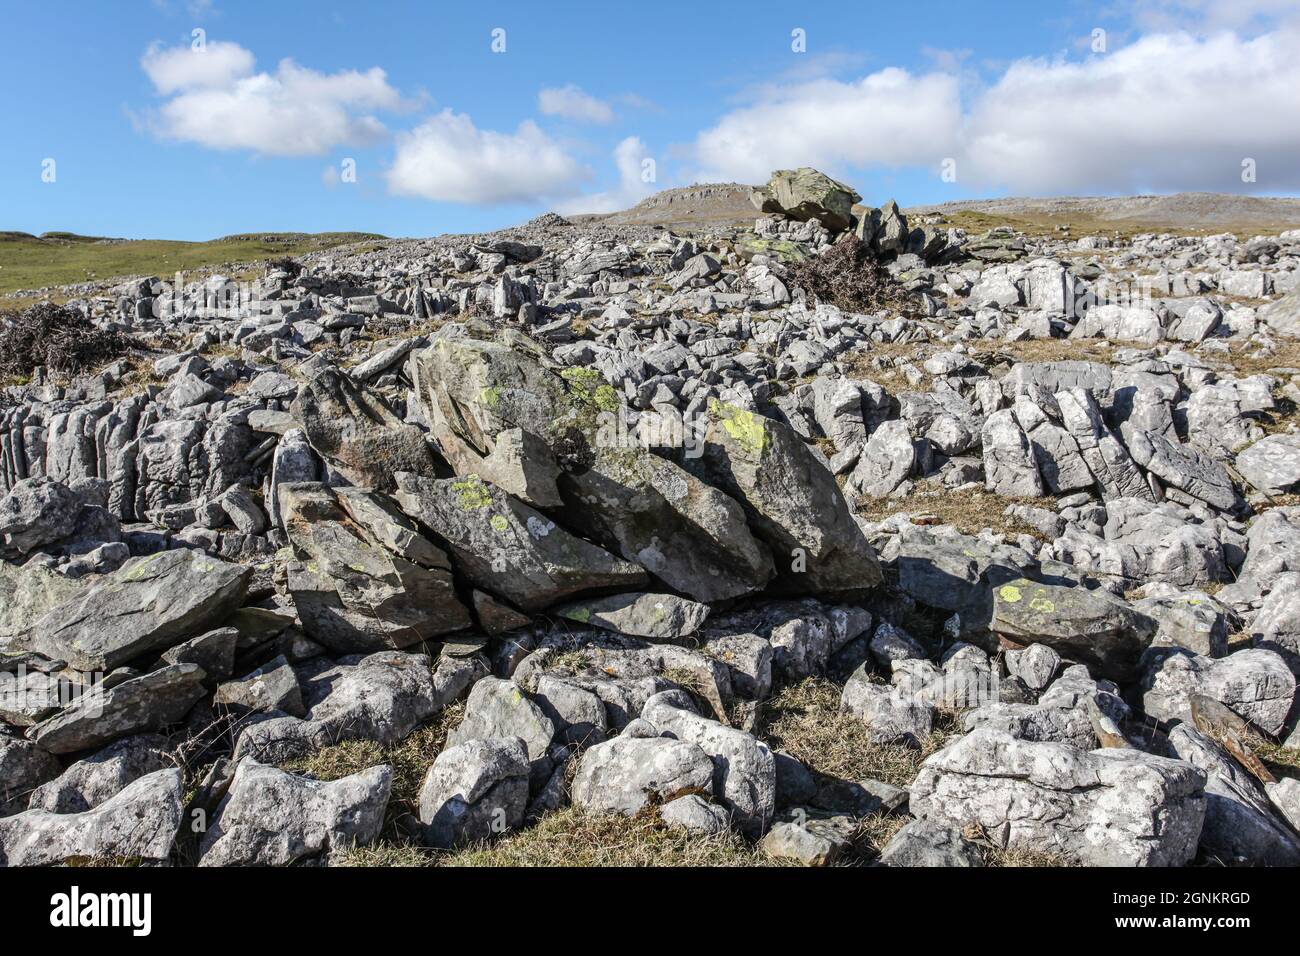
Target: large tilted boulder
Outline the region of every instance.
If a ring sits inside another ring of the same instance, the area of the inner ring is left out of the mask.
[[[449,546],[463,575],[478,587],[504,598],[522,611],[537,611],[584,592],[638,587],[648,580],[641,566],[622,559],[581,538],[576,537],[538,511],[475,476],[459,479],[428,479],[405,473],[398,473],[396,499],[406,513],[436,533]]]
[[[876,554],[853,518],[851,511],[833,476],[788,425],[726,403],[714,401],[708,407],[702,457],[688,462],[693,471],[743,504],[755,534],[771,548],[779,575],[772,586],[788,594],[858,593],[879,585],[881,573]]]
[[[961,829],[974,825],[1000,847],[1051,853],[1076,864],[1101,866],[1173,866],[1185,864],[1195,856],[1205,815],[1205,775],[1189,764],[1128,749],[1084,751],[1064,743],[1022,741],[998,730],[976,729],[927,759],[911,788],[910,811],[918,818]]]
[[[432,476],[446,473],[447,469],[439,463],[421,429],[402,421],[379,394],[355,382],[343,371],[330,367],[322,371],[303,386],[293,404],[292,411],[313,449],[342,475],[355,485],[384,490],[392,488],[393,475],[400,471]]]
[[[306,634],[334,651],[348,653],[401,648],[471,626],[470,612],[457,596],[447,554],[422,535],[411,520],[381,496],[356,488],[329,489],[319,484],[286,484],[279,489],[279,502],[286,531],[301,562],[288,567],[288,584]]]
[[[119,569],[53,609],[35,623],[21,643],[53,659],[64,660],[77,669],[89,671],[107,671],[144,654],[160,652],[188,638],[220,626],[244,601],[252,568],[215,559],[198,550],[178,549],[129,560]]]
[[[308,858],[325,856],[370,844],[376,839],[383,824],[391,788],[392,768],[383,764],[328,783],[300,777],[246,758],[239,762],[227,791],[200,842],[200,866],[284,866]]]
[[[538,508],[554,508],[559,523],[646,568],[673,588],[699,601],[717,601],[759,590],[772,575],[772,556],[753,538],[739,503],[676,465],[635,445],[620,444],[614,423],[622,408],[617,395],[593,368],[550,368],[537,348],[522,340],[515,345],[463,339],[438,339],[409,362],[420,403],[445,454],[461,477],[475,475],[506,493]],[[526,454],[501,451],[522,447]]]
[[[578,411],[571,403],[568,387],[556,371],[543,364],[542,352],[504,343],[442,337],[412,356],[408,366],[423,413],[442,452],[459,476],[474,474],[536,507],[552,507],[562,503],[556,484],[560,469],[554,449],[557,442],[580,427]],[[607,391],[590,397],[613,405],[613,389],[605,385]]]
[[[160,863],[168,860],[182,820],[184,794],[181,770],[173,768],[158,771],[141,777],[95,808],[79,813],[54,813],[44,809],[31,809],[16,815],[0,819],[0,866],[54,866],[70,861],[99,861]]]

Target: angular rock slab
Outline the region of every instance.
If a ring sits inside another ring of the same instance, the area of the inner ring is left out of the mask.
[[[61,712],[37,725],[29,733],[39,745],[52,753],[65,754],[100,747],[120,737],[158,729],[181,720],[206,692],[204,670],[193,663],[166,666],[113,686],[105,692],[98,684]]]
[[[66,661],[73,668],[85,671],[107,671],[149,652],[158,652],[219,626],[243,603],[253,569],[212,558],[200,551],[183,548],[129,560],[116,571],[51,610],[35,624],[23,642],[45,656]]]
[[[474,476],[464,479],[432,480],[404,473],[398,475],[396,499],[406,513],[434,531],[448,545],[462,574],[478,587],[498,595],[524,611],[537,611],[585,591],[636,587],[646,582],[645,570],[569,533],[538,511]]]
[[[821,463],[788,425],[716,400],[709,404],[703,454],[687,464],[693,472],[742,503],[756,536],[771,547],[779,574],[773,586],[788,594],[859,593],[875,587],[882,581],[877,555],[854,520],[848,504],[830,471]]]
[[[392,768],[383,764],[335,781],[323,782],[300,777],[245,757],[236,768],[228,790],[201,841],[199,866],[285,866],[303,859],[349,850],[375,841],[382,827],[391,789]]]
[[[574,621],[629,635],[651,639],[674,639],[688,636],[697,632],[710,613],[710,606],[669,594],[631,593],[581,601],[558,610],[558,615]]]
[[[313,449],[356,486],[384,490],[392,489],[393,475],[401,471],[431,476],[446,474],[448,469],[437,460],[421,429],[402,421],[377,393],[352,381],[347,374],[329,366],[302,387],[291,409]]]
[[[1044,643],[1066,657],[1084,662],[1099,675],[1121,682],[1135,677],[1142,653],[1149,645],[1156,629],[1155,621],[1105,592],[1043,584],[1022,578],[1002,584],[995,589],[993,615],[989,629],[1022,644]]]
[[[117,794],[137,779],[172,766],[166,739],[156,735],[141,735],[116,741],[98,752],[73,764],[58,777],[42,785],[32,793],[29,809],[42,809],[61,814],[78,813],[93,809]]]
[[[486,666],[480,658],[458,659],[442,657],[433,671],[428,656],[391,651],[341,658],[336,662],[326,662],[311,672],[306,665],[298,672],[307,713],[306,720],[290,716],[273,716],[249,722],[237,741],[235,757],[252,756],[263,762],[282,762],[346,740],[369,740],[388,747],[403,740],[418,726],[459,697],[476,680],[486,675]]]
[[[160,863],[168,859],[182,820],[184,794],[180,769],[166,769],[141,777],[95,808],[84,812],[57,814],[44,809],[33,809],[0,820],[0,866],[54,866],[71,859],[126,860]]]
[[[1268,494],[1282,494],[1295,488],[1300,482],[1300,438],[1293,435],[1278,434],[1266,437],[1240,452],[1236,458],[1235,465],[1238,472],[1255,488]]]
[[[977,824],[1000,847],[1051,853],[1078,864],[1096,866],[1179,866],[1195,857],[1206,809],[1205,776],[1187,763],[1129,750],[1082,751],[1065,743],[1021,741],[997,730],[981,729],[965,735],[926,760],[911,788],[910,808],[915,817],[958,829]]]
[[[382,497],[357,489],[330,490],[319,484],[286,484],[278,490],[285,529],[303,564],[289,567],[288,584],[306,634],[337,652],[352,653],[401,648],[472,626],[469,611],[457,596],[447,554],[421,535],[413,523]]]
[[[1207,776],[1206,793],[1207,811],[1200,841],[1201,852],[1211,859],[1230,865],[1300,866],[1300,840],[1273,810],[1266,794],[1257,781],[1223,748],[1212,739],[1189,725],[1180,723],[1169,735],[1169,745],[1175,756],[1193,765]]]
[[[85,579],[72,579],[37,565],[20,566],[0,561],[0,648],[7,640],[18,636],[29,630],[34,623],[51,609],[76,595],[86,588]]]

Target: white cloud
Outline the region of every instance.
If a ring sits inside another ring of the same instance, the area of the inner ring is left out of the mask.
[[[1281,27],[1250,39],[1225,31],[1202,38],[1183,32],[1150,34],[1106,54],[1082,59],[1024,59],[1011,64],[985,88],[977,88],[971,75],[940,71],[918,75],[890,67],[850,83],[829,79],[773,85],[760,91],[754,102],[733,110],[696,137],[691,151],[701,180],[764,181],[773,169],[810,164],[851,181],[860,170],[912,167],[938,171],[944,158],[957,158],[958,183],[968,189],[1044,195],[1071,193],[1242,189],[1242,160],[1257,160],[1259,190],[1277,193],[1300,189],[1300,29]],[[1280,9],[1284,4],[1260,0],[1253,9]],[[1194,4],[1205,16],[1216,13],[1214,3]]]
[[[1181,29],[1212,32],[1224,29],[1239,30],[1270,21],[1293,19],[1300,13],[1300,3],[1295,0],[1135,0],[1129,11],[1137,24],[1148,30],[1169,32]]]
[[[559,212],[569,214],[614,212],[631,207],[660,188],[654,180],[646,181],[647,169],[654,171],[653,161],[640,137],[630,136],[618,143],[614,151],[614,157],[619,176],[619,186],[613,190],[581,196],[559,204],[557,208]],[[647,168],[647,159],[652,164]]]
[[[228,87],[237,80],[252,75],[255,61],[252,53],[235,43],[226,41],[213,41],[200,51],[184,46],[164,49],[156,45],[150,47],[142,58],[141,65],[159,94],[168,95],[184,89],[215,88]]]
[[[316,155],[342,144],[366,144],[383,138],[388,131],[373,112],[399,110],[405,106],[398,92],[388,83],[385,72],[377,67],[362,72],[350,70],[327,74],[305,68],[288,59],[280,62],[275,73],[253,73],[253,54],[232,42],[209,42],[204,50],[150,48],[140,62],[159,94],[170,98],[149,115],[148,124],[159,136],[219,149],[245,149],[268,155]]]
[[[614,117],[613,109],[605,102],[589,95],[572,83],[563,87],[541,89],[538,98],[538,106],[541,113],[550,116],[558,116],[575,121],[602,124],[611,122]]]
[[[935,163],[951,153],[961,116],[957,78],[938,72],[918,76],[892,66],[851,83],[828,79],[764,89],[756,102],[725,115],[715,126],[699,134],[693,146],[702,181],[730,179],[754,183],[765,181],[773,169],[809,165],[833,171],[854,167],[921,165]]]
[[[1122,192],[1241,188],[1241,161],[1249,156],[1259,163],[1259,183],[1271,192],[1300,189],[1300,34],[1282,31],[1247,40],[1227,32],[1201,40],[1186,34],[1152,34],[1111,53],[1079,62],[1028,60],[1015,62],[974,104],[966,129],[964,158],[958,167],[960,179],[970,174],[975,184],[1041,194],[1086,191]]]
[[[477,128],[469,116],[445,109],[408,133],[398,134],[396,155],[387,175],[388,188],[392,193],[445,201],[487,204],[536,201],[543,198],[572,195],[590,172],[531,121],[522,122],[513,134]]]

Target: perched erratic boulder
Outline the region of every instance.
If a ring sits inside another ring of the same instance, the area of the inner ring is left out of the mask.
[[[103,685],[95,685],[66,708],[34,727],[30,734],[40,746],[53,753],[64,754],[100,747],[120,737],[159,729],[180,721],[207,691],[204,686],[205,672],[195,664],[176,664],[163,667],[104,689]]]
[[[832,232],[843,231],[851,226],[853,205],[861,201],[861,196],[850,187],[831,178],[811,167],[801,167],[793,170],[777,170],[771,174],[767,187],[753,190],[753,202],[762,212],[774,212],[799,221],[816,219]]]

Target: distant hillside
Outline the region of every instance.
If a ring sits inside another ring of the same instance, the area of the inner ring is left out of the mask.
[[[627,210],[609,214],[568,216],[573,223],[598,223],[610,225],[637,225],[658,226],[681,231],[706,228],[727,228],[751,225],[759,214],[749,199],[750,186],[734,183],[699,184],[660,191]]]
[[[189,242],[166,240],[132,240],[80,236],[72,233],[52,232],[40,236],[10,231],[0,233],[0,294],[128,276],[153,274],[166,275],[178,271],[223,266],[229,263],[244,263],[302,254],[354,243],[381,240],[386,237],[372,233],[254,233],[228,236],[205,242]]]
[[[1226,232],[1253,234],[1275,233],[1300,227],[1300,199],[1212,193],[1181,193],[1158,196],[1109,197],[1012,198],[955,201],[936,205],[909,207],[907,214],[939,214],[957,224],[993,225],[1006,224],[1030,233],[1068,225],[1073,233],[1118,231],[1122,233],[1149,232],[1209,233]]]

